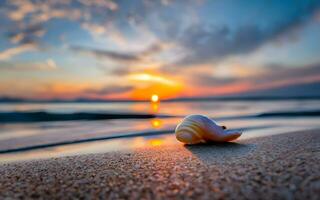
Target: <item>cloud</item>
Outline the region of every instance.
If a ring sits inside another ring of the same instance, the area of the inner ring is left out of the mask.
[[[61,0],[41,2],[41,1],[26,0],[22,1],[7,1],[3,9],[6,14],[7,18],[13,22],[10,24],[8,24],[7,30],[9,30],[7,34],[10,41],[14,44],[21,44],[38,43],[47,30],[46,29],[45,24],[52,19],[66,19],[75,21],[80,20],[87,15],[75,6],[72,5],[72,2],[68,1]]]
[[[292,5],[298,9],[294,14],[283,17],[283,21],[275,23],[267,30],[255,24],[248,24],[237,27],[230,27],[230,25],[211,25],[205,20],[198,20],[192,14],[196,14],[196,5],[200,3],[192,1],[185,2],[164,0],[160,1],[136,1],[130,4],[121,1],[101,0],[95,0],[89,1],[85,0],[71,1],[57,0],[44,3],[36,1],[27,0],[23,1],[9,1],[8,17],[14,21],[20,22],[25,25],[24,27],[31,27],[35,24],[42,24],[52,19],[61,18],[79,22],[84,29],[96,35],[103,35],[117,43],[125,43],[127,46],[135,41],[138,36],[128,39],[133,34],[141,35],[138,31],[144,28],[163,41],[175,43],[181,47],[184,57],[178,61],[166,64],[171,65],[183,65],[183,66],[223,59],[228,56],[249,53],[262,46],[262,45],[299,26],[309,19],[319,7],[318,1],[313,1]],[[104,56],[114,60],[130,62],[141,59],[133,53],[96,50],[87,50],[100,57]],[[32,31],[25,28],[11,33],[10,38],[13,43],[27,42],[39,37],[45,30]],[[178,9],[182,9],[187,11],[187,18],[185,14],[173,13]]]
[[[84,94],[88,95],[111,95],[123,93],[130,91],[135,87],[131,86],[123,86],[113,85],[109,85],[99,89],[88,89],[83,92]]]
[[[128,75],[128,79],[133,81],[144,82],[151,83],[155,83],[165,85],[174,86],[178,84],[178,82],[170,79],[163,76],[151,74],[145,73],[136,73],[138,74],[134,74]]]
[[[84,47],[76,46],[71,46],[70,49],[76,51],[76,52],[85,53],[92,55],[98,58],[106,58],[110,60],[122,63],[139,62],[140,62],[151,56],[160,52],[164,49],[164,45],[158,43],[152,45],[141,51],[133,52],[125,52],[106,50],[96,49],[92,49]]]
[[[118,4],[116,2],[109,0],[79,0],[79,2],[80,2],[86,6],[90,6],[106,8],[110,10],[114,11],[118,9]]]
[[[0,70],[20,71],[53,71],[59,69],[53,59],[47,59],[46,61],[42,62],[31,62],[27,63],[13,62],[15,63],[10,62],[6,62],[4,61],[0,62]]]
[[[319,4],[309,6],[304,9],[300,9],[301,11],[281,22],[275,23],[267,30],[263,29],[261,26],[252,24],[245,25],[241,25],[236,28],[232,28],[226,25],[218,26],[208,26],[205,24],[196,24],[187,28],[183,33],[181,37],[177,38],[179,45],[184,48],[185,54],[184,58],[178,61],[175,65],[180,65],[184,66],[220,60],[231,55],[235,55],[246,54],[252,52],[264,44],[273,40],[300,27],[311,19],[319,8]]]
[[[138,55],[134,53],[120,52],[108,50],[93,49],[85,48],[87,47],[72,46],[71,49],[77,52],[83,53],[87,53],[91,55],[95,56],[99,58],[106,58],[110,59],[114,61],[125,62],[130,62],[139,61],[140,59]]]
[[[245,75],[246,76],[237,76],[219,77],[214,69],[210,71],[212,72],[196,71],[192,68],[186,68],[186,72],[181,76],[186,78],[185,82],[189,85],[200,89],[207,89],[207,92],[209,95],[214,93],[215,91],[228,86],[235,87],[242,84],[246,86],[245,90],[250,90],[270,88],[298,83],[304,83],[309,82],[320,81],[320,63],[315,63],[313,64],[305,65],[298,67],[287,66],[277,65],[266,65],[261,68],[256,67],[252,70],[258,70],[254,73]],[[249,70],[250,68],[246,69]]]
[[[18,21],[22,20],[27,14],[35,12],[36,10],[35,5],[30,1],[26,0],[24,1],[11,1],[10,3],[15,6],[15,9],[8,13],[8,16],[11,20]]]
[[[47,59],[46,63],[47,65],[47,69],[56,70],[57,68],[57,66],[55,62],[53,62],[55,61],[51,59]]]
[[[42,24],[34,24],[29,26],[21,28],[17,27],[14,28],[14,30],[8,33],[8,36],[11,42],[15,44],[37,44],[39,39],[40,38],[44,35],[46,31]]]
[[[151,45],[144,50],[138,53],[142,56],[148,56],[153,55],[159,53],[167,48],[168,45],[158,42],[156,43],[155,43]]]
[[[298,67],[294,67],[278,65],[269,65],[264,67],[269,70],[264,73],[260,74],[259,76],[255,76],[253,80],[254,84],[265,84],[279,81],[280,82],[284,81],[284,82],[288,81],[305,80],[316,78],[320,78],[320,63],[314,63],[316,64],[312,64],[304,66]]]
[[[10,48],[5,50],[1,52],[0,53],[0,61],[9,60],[13,57],[22,53],[30,51],[34,51],[37,50],[37,46],[36,46],[33,44],[26,44],[22,45]]]
[[[86,23],[82,23],[82,27],[87,30],[95,36],[99,36],[106,33],[107,31],[105,26],[98,24],[90,23],[84,22]]]
[[[117,66],[116,68],[111,71],[111,74],[118,76],[121,76],[130,74],[132,71],[129,67],[125,66]],[[110,71],[108,69],[108,75],[110,75]]]
[[[199,86],[218,86],[230,84],[235,83],[240,80],[238,79],[240,78],[223,78],[215,77],[211,75],[205,74],[198,74],[196,77],[196,78],[191,79],[191,81]]]
[[[9,19],[15,22],[22,24],[26,23],[30,25],[34,24],[43,23],[48,21],[54,19],[62,18],[80,22],[89,21],[97,14],[103,14],[103,18],[106,15],[110,15],[110,12],[114,12],[118,9],[118,5],[115,1],[109,0],[58,0],[48,1],[24,0],[22,1],[16,0],[4,2],[5,7],[4,8],[6,14]]]
[[[62,0],[48,1],[46,3],[28,0],[22,1],[8,1],[8,8],[7,12],[8,18],[14,21],[19,22],[23,22],[26,18],[30,24],[34,24],[47,21],[54,18],[65,18],[69,19],[76,20],[81,18],[81,10],[73,8],[70,2]]]

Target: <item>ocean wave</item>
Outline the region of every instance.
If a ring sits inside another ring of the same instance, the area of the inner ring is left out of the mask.
[[[86,112],[64,113],[54,113],[43,111],[32,111],[24,112],[0,112],[0,123],[25,123],[40,122],[63,121],[77,121],[81,120],[94,121],[100,120],[123,119],[147,119],[159,117],[161,118],[170,117],[182,117],[184,116],[162,115],[158,115],[146,113],[104,113]],[[312,111],[308,110],[303,110],[301,111],[292,111],[270,112],[266,112],[262,113],[245,115],[227,116],[216,117],[215,119],[220,120],[247,119],[252,118],[289,117],[320,117],[320,110],[316,110]]]
[[[86,112],[68,113],[53,113],[42,111],[36,111],[32,112],[0,112],[0,123],[22,123],[39,122],[62,121],[66,121],[89,120],[98,120],[121,119],[145,119],[159,117],[169,117],[167,116],[157,116],[153,114],[141,113],[90,113]]]
[[[255,116],[258,117],[297,117],[301,116],[306,117],[315,117],[320,116],[320,110],[312,110],[314,111],[307,110],[304,110],[300,111],[288,111],[274,112],[270,112],[262,113]]]
[[[268,112],[261,113],[255,114],[243,115],[229,116],[225,116],[216,118],[214,119],[221,120],[232,120],[245,119],[264,118],[276,118],[283,117],[287,118],[302,117],[320,117],[320,110],[310,111],[311,110],[307,110],[303,111],[294,111]]]

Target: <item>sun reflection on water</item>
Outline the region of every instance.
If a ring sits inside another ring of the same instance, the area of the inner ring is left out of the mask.
[[[153,119],[152,118],[151,123],[153,128],[161,128],[162,126],[162,120],[161,120],[157,118]]]
[[[150,145],[154,147],[156,146],[160,146],[164,144],[164,141],[162,139],[158,138],[159,139],[153,139],[149,141]]]
[[[160,103],[156,102],[157,103],[151,102],[151,111],[153,114],[157,114],[159,111],[159,104]]]

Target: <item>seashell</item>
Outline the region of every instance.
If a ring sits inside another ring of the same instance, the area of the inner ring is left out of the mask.
[[[188,144],[193,144],[209,142],[211,141],[216,142],[225,142],[229,141],[234,140],[241,136],[242,132],[238,130],[227,130],[226,127],[217,125],[217,123],[206,116],[202,115],[190,115],[185,117],[180,124],[178,124],[175,130],[175,134],[178,141]]]

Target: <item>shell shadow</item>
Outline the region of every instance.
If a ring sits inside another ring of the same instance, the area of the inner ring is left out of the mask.
[[[203,163],[208,165],[209,164],[214,164],[238,161],[243,158],[249,156],[250,153],[253,152],[257,145],[253,144],[246,144],[231,142],[215,143],[211,142],[213,143],[198,144],[192,145],[184,145],[184,147],[188,150],[195,156]]]

